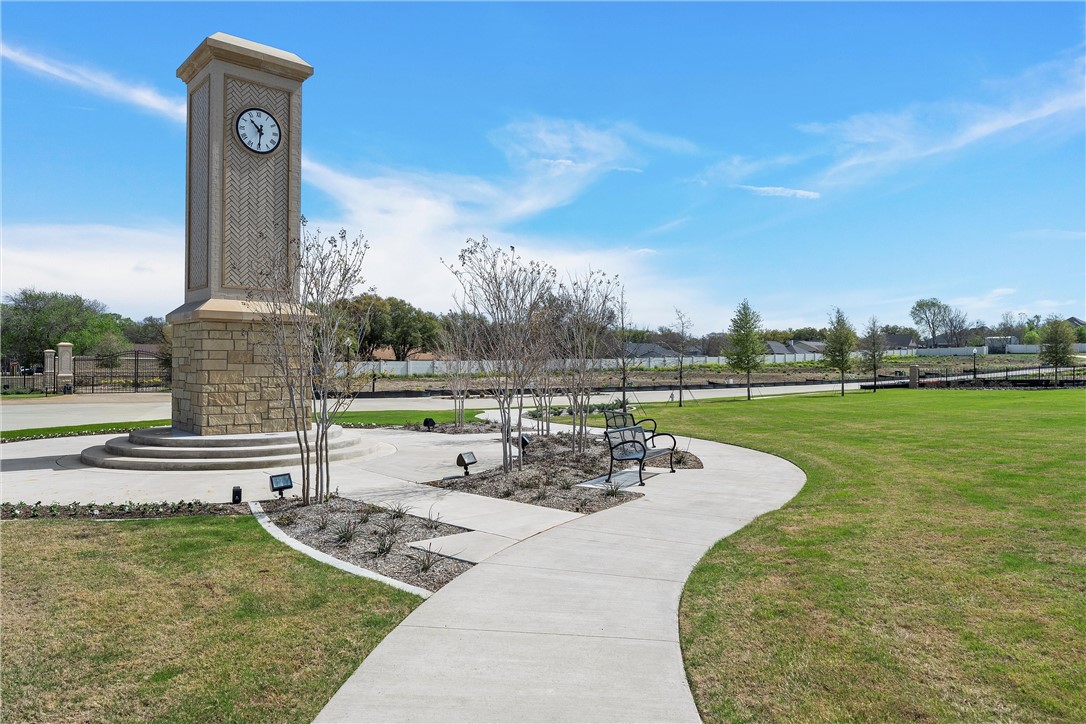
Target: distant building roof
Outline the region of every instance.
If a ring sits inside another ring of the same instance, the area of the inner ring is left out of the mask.
[[[786,345],[778,342],[766,340],[765,344],[768,349],[770,354],[793,354]]]
[[[1065,320],[1074,327],[1082,327],[1086,326],[1086,321],[1076,317],[1072,316]]]
[[[802,354],[807,353],[823,353],[825,348],[825,343],[820,341],[806,340],[796,340],[789,343],[793,352]]]
[[[676,352],[654,343],[641,343],[627,342],[625,346],[626,353],[629,357],[640,358],[671,357],[678,356]]]
[[[891,349],[902,349],[916,347],[916,342],[914,336],[910,334],[884,334],[887,347]]]

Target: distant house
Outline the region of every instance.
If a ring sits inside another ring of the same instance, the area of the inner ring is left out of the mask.
[[[1066,320],[1071,326],[1076,328],[1081,327],[1086,327],[1086,321],[1073,316],[1066,319]]]
[[[791,350],[792,353],[801,354],[816,353],[823,354],[825,350],[825,343],[820,341],[791,340],[787,345]]]
[[[907,334],[884,334],[885,341],[887,349],[915,349],[918,345],[914,335]]]
[[[787,345],[779,342],[768,340],[764,342],[767,349],[767,354],[782,355],[794,354]]]
[[[628,357],[640,359],[651,358],[677,357],[678,353],[674,351],[655,343],[641,343],[627,342],[625,346],[625,352]]]

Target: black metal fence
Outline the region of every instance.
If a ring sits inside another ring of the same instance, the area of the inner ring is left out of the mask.
[[[969,365],[960,366],[928,367],[920,369],[920,385],[1010,387],[1053,387],[1086,386],[1086,366],[1078,365],[1056,367],[998,367],[983,365]]]
[[[73,359],[73,385],[75,393],[114,392],[146,392],[169,391],[171,387],[171,359],[164,355],[139,350],[98,357],[78,356]]]

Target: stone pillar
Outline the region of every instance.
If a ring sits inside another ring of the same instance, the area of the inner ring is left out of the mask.
[[[72,343],[62,342],[57,345],[58,349],[58,358],[57,362],[58,366],[57,383],[58,391],[63,391],[66,385],[73,385],[73,392],[74,390],[73,351],[73,347]]]
[[[55,392],[55,371],[56,351],[52,349],[46,349],[43,354],[43,389],[48,392],[52,391]]]
[[[198,309],[171,313],[173,341],[172,370],[172,423],[175,428],[200,435],[282,432],[294,429],[293,409],[281,373],[277,371],[274,361],[278,352],[257,310],[259,304],[218,300],[218,303],[205,303]],[[307,419],[310,398],[309,381],[299,383],[299,414]],[[295,350],[286,350],[296,369],[301,366],[302,356]]]
[[[910,365],[909,372],[909,389],[919,389],[919,365]]]
[[[172,419],[174,428],[201,435],[278,432],[294,429],[292,404],[282,376],[275,371],[276,350],[262,321],[270,314],[294,320],[292,308],[297,299],[297,263],[300,235],[301,119],[302,83],[314,73],[310,65],[292,53],[217,32],[205,39],[179,68],[176,75],[188,85],[185,303],[167,315],[173,335]],[[295,384],[297,403],[307,407],[313,395],[308,380]],[[308,371],[309,350],[290,350],[291,365]],[[307,323],[304,311],[296,321]]]

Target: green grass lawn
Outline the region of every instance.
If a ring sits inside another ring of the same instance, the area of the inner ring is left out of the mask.
[[[424,419],[428,417],[433,418],[437,424],[454,423],[454,410],[433,410],[429,411],[409,410],[391,410],[389,411],[349,411],[340,413],[334,417],[335,422],[340,424],[401,425],[421,425]],[[483,410],[475,409],[465,409],[465,420],[471,421]]]
[[[1079,721],[1086,719],[1086,403],[1083,391],[886,391],[837,396],[710,401],[684,407],[646,405],[642,414],[657,418],[661,430],[746,446],[780,455],[803,468],[809,482],[792,502],[717,544],[696,567],[685,587],[680,611],[680,634],[686,667],[699,710],[706,721],[870,721],[874,720]]]
[[[370,580],[352,576],[293,551],[269,537],[251,517],[199,517],[130,522],[6,521],[0,524],[3,548],[2,585],[2,721],[310,721],[362,660],[422,599]]]

